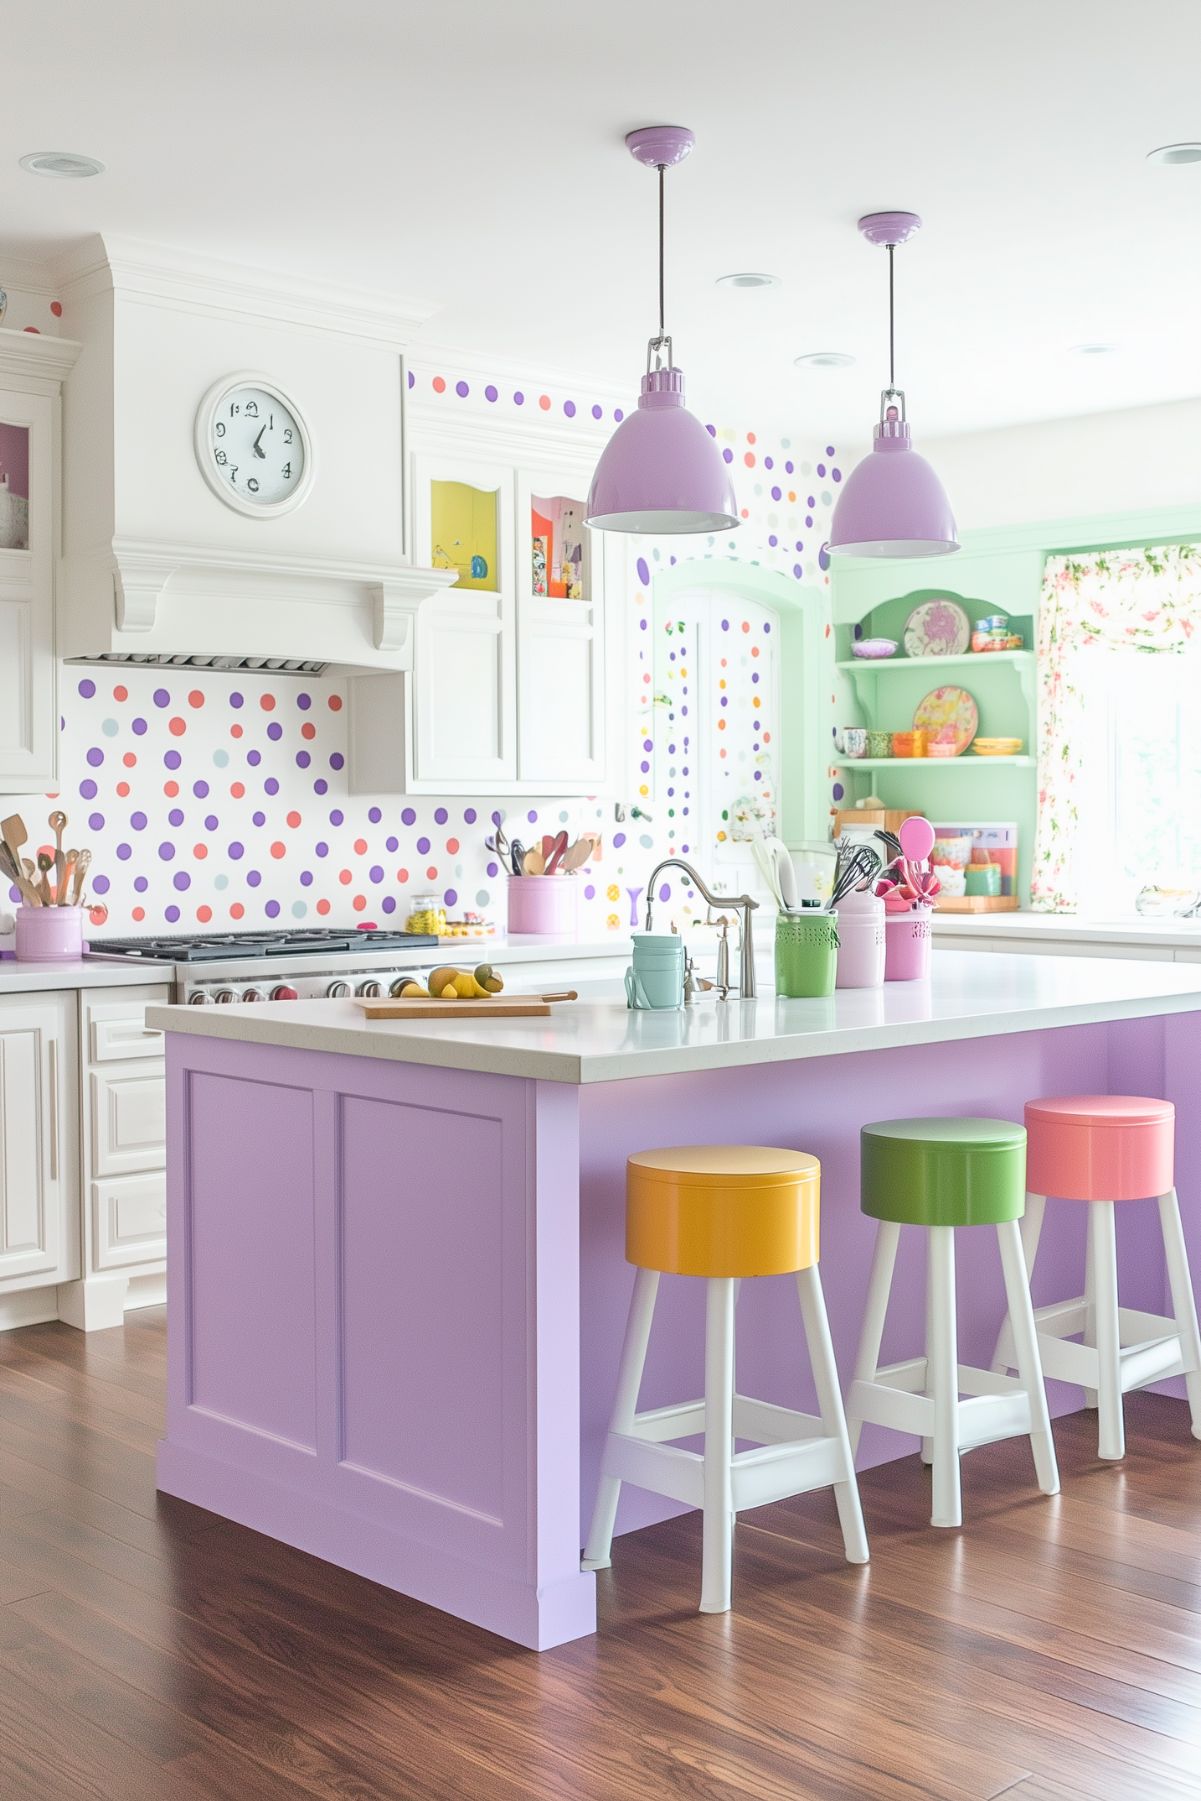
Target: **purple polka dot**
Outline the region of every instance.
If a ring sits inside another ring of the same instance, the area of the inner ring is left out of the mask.
[[[266,823],[266,815],[260,810],[256,810],[252,816],[252,823],[257,827],[261,828]]]
[[[641,630],[646,631],[648,628],[648,620],[643,616],[639,621],[639,626]]]
[[[778,546],[778,538],[775,534],[771,534],[768,539],[769,546],[774,548]]]
[[[490,403],[495,403],[498,398],[498,390],[494,384],[487,384],[484,390],[485,399]]]
[[[139,810],[131,813],[130,820],[131,828],[137,831],[145,829],[147,822],[147,815],[143,812]]]
[[[95,781],[89,778],[82,781],[79,785],[79,792],[82,798],[87,799],[91,799],[95,797],[98,791],[97,785]]]
[[[426,837],[422,836],[417,839],[416,846],[418,853],[424,856],[428,854],[430,850],[430,840]]]
[[[328,782],[323,778],[319,778],[313,782],[314,793],[322,797],[328,792]]]
[[[232,841],[228,847],[228,854],[231,859],[236,861],[241,860],[245,853],[243,844],[239,841]]]
[[[728,464],[732,464],[733,460],[733,451],[727,447],[722,452],[723,460]]]
[[[371,866],[368,872],[370,882],[377,884],[383,880],[384,876],[384,872],[383,867],[377,864]]]
[[[131,857],[132,853],[132,846],[126,842],[121,842],[116,847],[116,855],[120,860],[125,861]]]
[[[158,854],[161,860],[166,861],[170,861],[174,859],[176,853],[174,845],[169,841],[162,841],[158,848]]]
[[[371,823],[376,824],[380,822],[382,818],[382,810],[377,806],[372,806],[368,811],[368,818]]]
[[[181,892],[187,890],[191,884],[191,877],[185,870],[179,870],[172,876],[173,884],[176,889]]]
[[[172,771],[176,770],[181,766],[182,758],[180,753],[174,750],[170,750],[165,753],[163,758],[164,766]]]
[[[591,900],[595,898],[596,890],[593,884],[589,883],[584,888],[583,892],[585,900]]]
[[[236,709],[240,709],[244,704],[244,697],[239,691],[232,691],[229,697],[229,704]]]
[[[598,404],[593,404],[591,412],[593,419],[600,420],[603,416],[603,408]]]
[[[569,399],[563,403],[563,413],[569,418],[574,417],[576,412],[575,402]]]
[[[217,829],[219,822],[218,815],[210,814],[205,817],[204,823],[205,829],[211,832]]]
[[[764,622],[763,629],[765,634],[770,634],[771,630],[771,626],[770,622]]]
[[[467,807],[464,812],[464,820],[466,824],[471,825],[476,823],[478,815],[475,807]]]
[[[727,632],[730,630],[730,623],[728,619],[723,618],[720,623],[722,631]]]
[[[816,472],[819,478],[825,479],[826,474],[826,465],[823,463],[818,463],[816,467]]]
[[[87,677],[78,682],[78,692],[80,696],[86,699],[90,699],[95,695],[96,689],[95,682]]]
[[[537,823],[538,818],[538,814],[536,809],[532,809],[527,812],[527,821],[531,824]]]
[[[828,570],[830,566],[830,559],[828,543],[824,543],[821,547],[818,554],[818,560],[820,569],[824,571]]]
[[[456,383],[455,393],[461,398],[466,398],[469,394],[470,390],[469,385],[466,381],[461,380]]]
[[[204,798],[208,796],[210,790],[207,782],[203,780],[199,780],[193,783],[193,793],[196,798]]]
[[[513,396],[513,401],[515,405],[520,406],[524,404],[525,394],[520,390],[515,390]]]
[[[184,821],[184,815],[183,811],[177,808],[172,808],[168,815],[169,823],[175,827],[179,827]]]
[[[307,869],[301,872],[299,879],[302,886],[311,886],[314,880],[313,873]]]
[[[619,408],[615,408],[613,412],[613,419],[618,423],[622,422],[624,415],[623,409]]]
[[[722,707],[728,706],[728,695],[723,694],[720,698],[720,703]]]
[[[261,883],[262,879],[261,872],[253,869],[247,872],[246,879],[248,886],[253,887],[258,887]]]
[[[396,902],[395,897],[391,895],[386,895],[381,902],[381,910],[386,914],[392,914],[396,909]]]
[[[280,903],[273,899],[267,901],[265,905],[265,912],[267,917],[275,919],[279,914],[280,910]]]
[[[135,717],[131,722],[131,728],[134,734],[141,736],[145,734],[148,728],[146,719],[139,717]]]
[[[793,574],[795,578],[800,579],[803,573],[803,566],[799,563],[793,564]]]
[[[401,819],[403,824],[410,826],[414,824],[416,819],[416,815],[415,810],[411,807],[405,807],[401,813]]]
[[[620,848],[626,843],[626,835],[622,832],[618,832],[613,835],[612,844],[615,849]]]
[[[409,388],[412,389],[415,384],[415,376],[412,371],[409,371],[407,375],[407,383]]]
[[[311,697],[307,692],[301,692],[296,697],[296,704],[299,709],[303,711],[309,710],[312,704]]]
[[[165,689],[155,689],[153,695],[153,699],[155,706],[161,709],[166,707],[170,704],[171,698],[169,691]]]
[[[315,853],[318,857],[323,858],[327,856],[329,852],[329,845],[324,841],[318,841],[315,846]]]
[[[443,896],[444,902],[448,907],[452,907],[457,903],[458,897],[457,890],[450,888],[445,891]]]
[[[649,584],[650,580],[650,573],[648,565],[644,558],[639,557],[636,562],[636,571],[637,577],[641,585],[645,586]]]
[[[836,484],[841,482],[842,474],[840,468],[834,467],[831,471],[831,479]]]
[[[253,767],[258,767],[261,763],[261,753],[256,749],[251,749],[247,755],[247,763]]]
[[[99,747],[91,747],[86,754],[86,759],[89,765],[93,767],[99,767],[105,762],[104,753]]]
[[[96,876],[92,879],[91,886],[93,890],[96,894],[104,894],[108,892],[110,888],[110,879],[102,874]]]
[[[329,766],[336,771],[341,770],[344,766],[345,759],[342,753],[336,752],[329,757]]]
[[[835,454],[835,445],[828,445],[826,448],[826,456],[832,458]]]
[[[135,892],[142,893],[146,892],[149,885],[148,878],[143,875],[139,875],[134,880],[133,884]]]
[[[264,783],[264,790],[267,795],[272,796],[276,795],[279,790],[279,783],[277,779],[273,777],[268,777]]]
[[[307,769],[311,763],[311,756],[307,751],[303,750],[296,753],[295,760],[297,767],[301,769]]]
[[[448,813],[445,807],[440,806],[435,809],[434,816],[435,823],[439,825],[444,825],[448,819]]]
[[[164,916],[167,922],[172,924],[178,922],[181,916],[181,910],[176,904],[170,904],[165,909]]]
[[[774,460],[770,455],[763,457],[763,465],[764,469],[769,471],[773,469],[774,465]]]
[[[344,822],[344,813],[339,809],[335,808],[330,810],[329,819],[331,824],[335,826],[341,826]]]
[[[385,848],[391,853],[395,853],[399,847],[399,840],[393,835],[389,835],[385,841]]]
[[[794,474],[794,463],[790,460],[786,460],[784,467],[787,474]]]
[[[671,887],[670,883],[664,882],[661,886],[659,892],[659,897],[660,901],[665,903],[670,899],[671,893]]]
[[[782,490],[777,486],[773,486],[771,490],[771,498],[775,501],[779,501],[782,496]]]
[[[493,861],[489,861],[486,866],[486,874],[491,878],[495,878],[499,873],[497,864]]]
[[[282,725],[276,721],[271,721],[267,727],[267,736],[272,742],[277,741],[282,737],[283,731]]]
[[[832,796],[836,801],[840,801],[844,798],[845,790],[842,782],[834,782],[832,789]]]

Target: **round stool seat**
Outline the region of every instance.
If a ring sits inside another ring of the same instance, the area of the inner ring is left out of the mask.
[[[1028,1187],[1031,1193],[1085,1201],[1116,1201],[1148,1198],[1166,1193],[1174,1187],[1174,1105],[1158,1098],[1114,1095],[1077,1095],[1037,1099],[1026,1104],[1025,1118],[1028,1135]]]
[[[881,1221],[930,1227],[998,1224],[1023,1217],[1026,1185],[1026,1130],[1013,1122],[992,1119],[935,1117],[891,1120],[869,1124],[861,1131],[861,1210]]]
[[[799,1272],[818,1263],[820,1163],[815,1157],[787,1149],[720,1145],[657,1149],[630,1156],[627,1166],[626,1257],[631,1264],[657,1272],[706,1277],[748,1277]]]

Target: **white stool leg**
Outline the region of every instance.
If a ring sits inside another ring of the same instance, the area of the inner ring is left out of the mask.
[[[1017,1221],[998,1224],[997,1230],[1017,1372],[1029,1399],[1031,1419],[1031,1448],[1040,1489],[1047,1494],[1058,1493],[1060,1485],[1025,1259]]]
[[[1086,1224],[1085,1282],[1085,1323],[1080,1343],[1095,1350],[1097,1344],[1096,1305],[1094,1275],[1094,1251],[1093,1247],[1095,1212],[1093,1204],[1088,1202]],[[1083,1394],[1085,1409],[1099,1409],[1098,1390],[1085,1388]]]
[[[927,1383],[934,1405],[932,1526],[957,1528],[962,1522],[958,1435],[958,1394],[954,1227],[928,1227],[928,1282],[931,1292],[933,1340],[927,1370]]]
[[[1032,1276],[1039,1246],[1045,1213],[1046,1197],[1027,1192],[1026,1205],[1020,1228],[1021,1245],[1027,1276],[1027,1287]],[[1014,1351],[1014,1337],[1008,1313],[1002,1324],[990,1368],[996,1373],[1003,1374],[1016,1367]]]
[[[645,1364],[659,1281],[659,1272],[638,1268],[627,1321],[609,1433],[628,1432],[633,1424]],[[604,1472],[608,1446],[606,1441],[594,1510],[582,1561],[582,1568],[594,1570],[610,1567],[611,1548],[621,1484],[620,1479]]]
[[[797,1273],[797,1286],[803,1325],[815,1384],[820,1415],[828,1436],[838,1440],[844,1456],[844,1478],[834,1483],[834,1494],[848,1562],[863,1563],[868,1561],[869,1551],[831,1338],[819,1269],[815,1265]]]
[[[854,1381],[871,1382],[876,1376],[887,1308],[894,1271],[900,1232],[899,1224],[885,1221],[878,1224],[869,1281],[864,1316],[854,1373]],[[855,1404],[853,1390],[848,1416],[848,1431],[852,1452],[857,1451],[863,1420]]]
[[[1193,1436],[1201,1440],[1201,1336],[1199,1332],[1197,1308],[1188,1263],[1177,1194],[1174,1188],[1158,1199],[1166,1266],[1173,1312],[1180,1338],[1183,1358],[1186,1366],[1185,1378]]]
[[[734,1357],[734,1279],[716,1278],[708,1280],[706,1310],[704,1479],[702,1587],[700,1610],[711,1614],[729,1611],[731,1600],[732,1552],[732,1497],[731,1464],[733,1435]]]
[[[1088,1205],[1090,1230],[1088,1248],[1091,1301],[1094,1314],[1098,1368],[1099,1458],[1119,1461],[1125,1454],[1121,1377],[1115,1218],[1114,1202],[1090,1201]]]
[[[933,1289],[931,1282],[927,1279],[925,1297],[925,1316],[924,1353],[929,1371],[930,1361],[934,1354]],[[920,1459],[924,1465],[931,1466],[933,1462],[933,1448],[934,1442],[932,1437],[922,1437],[920,1444]]]

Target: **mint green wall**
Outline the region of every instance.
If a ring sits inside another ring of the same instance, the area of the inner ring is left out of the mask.
[[[1058,519],[963,533],[963,550],[948,557],[899,561],[835,558],[832,562],[832,632],[829,665],[847,657],[854,623],[898,639],[909,611],[919,600],[938,593],[961,599],[972,619],[990,612],[1008,612],[1033,648],[1045,556],[1083,549],[1187,540],[1201,532],[1201,498],[1197,505]],[[848,797],[830,804],[853,805],[854,799],[874,791],[891,807],[919,807],[935,819],[1017,820],[1021,832],[1020,884],[1026,902],[1037,812],[1038,768],[994,767],[970,756],[945,769],[829,771],[831,787],[841,780]],[[857,723],[877,724],[883,729],[903,729],[911,723],[913,705],[938,682],[937,663],[933,661],[874,681],[869,675],[830,670],[832,703],[824,736],[828,747],[833,727]],[[972,691],[980,707],[983,733],[1022,735],[1031,753],[1037,756],[1037,686],[1032,672],[980,658],[978,665],[947,672],[947,679]]]

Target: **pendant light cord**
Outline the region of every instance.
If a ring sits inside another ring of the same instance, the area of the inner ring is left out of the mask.
[[[658,164],[659,190],[659,335],[661,341],[665,334],[665,165]]]
[[[895,391],[895,298],[894,275],[894,245],[890,242],[887,246],[888,254],[889,286],[889,391]]]

